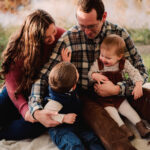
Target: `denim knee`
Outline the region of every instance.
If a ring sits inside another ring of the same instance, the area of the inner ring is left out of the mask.
[[[94,150],[104,150],[105,149],[100,139],[96,136],[94,132],[89,130],[82,130],[84,131],[80,132],[80,136],[82,140],[83,140],[85,145],[87,148],[87,149]]]
[[[5,102],[10,101],[10,99],[8,95],[8,93],[6,87],[4,87],[0,93],[0,104],[7,103]]]
[[[84,150],[84,146],[83,144],[77,135],[72,131],[62,128],[64,129],[52,128],[50,129],[48,130],[50,131],[48,131],[51,138],[53,142],[57,145],[59,149],[64,150]]]

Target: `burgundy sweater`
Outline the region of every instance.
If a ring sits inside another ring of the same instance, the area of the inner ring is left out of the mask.
[[[14,94],[17,88],[17,84],[19,84],[22,78],[23,74],[22,69],[21,71],[21,67],[22,63],[21,62],[12,66],[11,67],[9,72],[6,76],[5,83],[7,90],[9,96],[11,100],[14,104],[20,113],[23,117],[23,119],[25,115],[28,110],[28,101],[21,93],[17,95],[17,98],[15,98]],[[57,42],[60,37],[65,31],[64,29],[57,27],[57,33],[55,37],[55,42],[51,45],[50,45],[48,49],[45,53],[44,55],[45,57],[49,56],[49,51],[53,50],[53,48]]]

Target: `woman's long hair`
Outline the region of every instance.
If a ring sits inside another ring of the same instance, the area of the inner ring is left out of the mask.
[[[30,92],[31,86],[35,80],[36,80],[41,69],[43,65],[42,58],[44,54],[43,49],[44,51],[44,41],[46,30],[48,29],[49,25],[55,23],[53,18],[46,12],[42,10],[36,10],[36,11],[29,15],[25,20],[22,26],[18,32],[10,38],[10,39],[6,48],[3,53],[3,60],[1,68],[2,68],[0,75],[1,78],[5,79],[6,74],[10,71],[11,67],[14,66],[15,68],[15,63],[18,63],[23,61],[23,63],[21,67],[23,74],[23,75],[17,89],[15,93],[15,95],[22,92],[26,91]]]

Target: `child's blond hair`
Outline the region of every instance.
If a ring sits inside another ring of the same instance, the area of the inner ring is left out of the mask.
[[[117,56],[125,55],[124,54],[125,48],[126,46],[124,41],[123,38],[122,39],[119,35],[113,34],[109,34],[111,35],[107,35],[104,39],[102,43],[101,48],[104,46],[108,47],[108,51],[110,49],[111,51],[111,48],[115,46],[116,50],[117,51],[115,51]]]

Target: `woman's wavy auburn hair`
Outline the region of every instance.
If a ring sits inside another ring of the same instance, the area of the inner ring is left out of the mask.
[[[15,95],[22,92],[30,92],[32,83],[38,78],[38,75],[40,71],[43,66],[44,65],[42,60],[43,58],[44,53],[43,51],[45,34],[50,24],[55,24],[54,20],[46,11],[42,10],[37,10],[27,16],[24,22],[19,31],[17,31],[14,35],[10,37],[8,44],[2,55],[3,61],[1,66],[1,70],[0,75],[1,79],[5,79],[6,74],[10,71],[12,64],[15,68],[15,63],[18,63],[23,61],[21,68],[23,72],[23,75],[21,80],[15,93]]]

